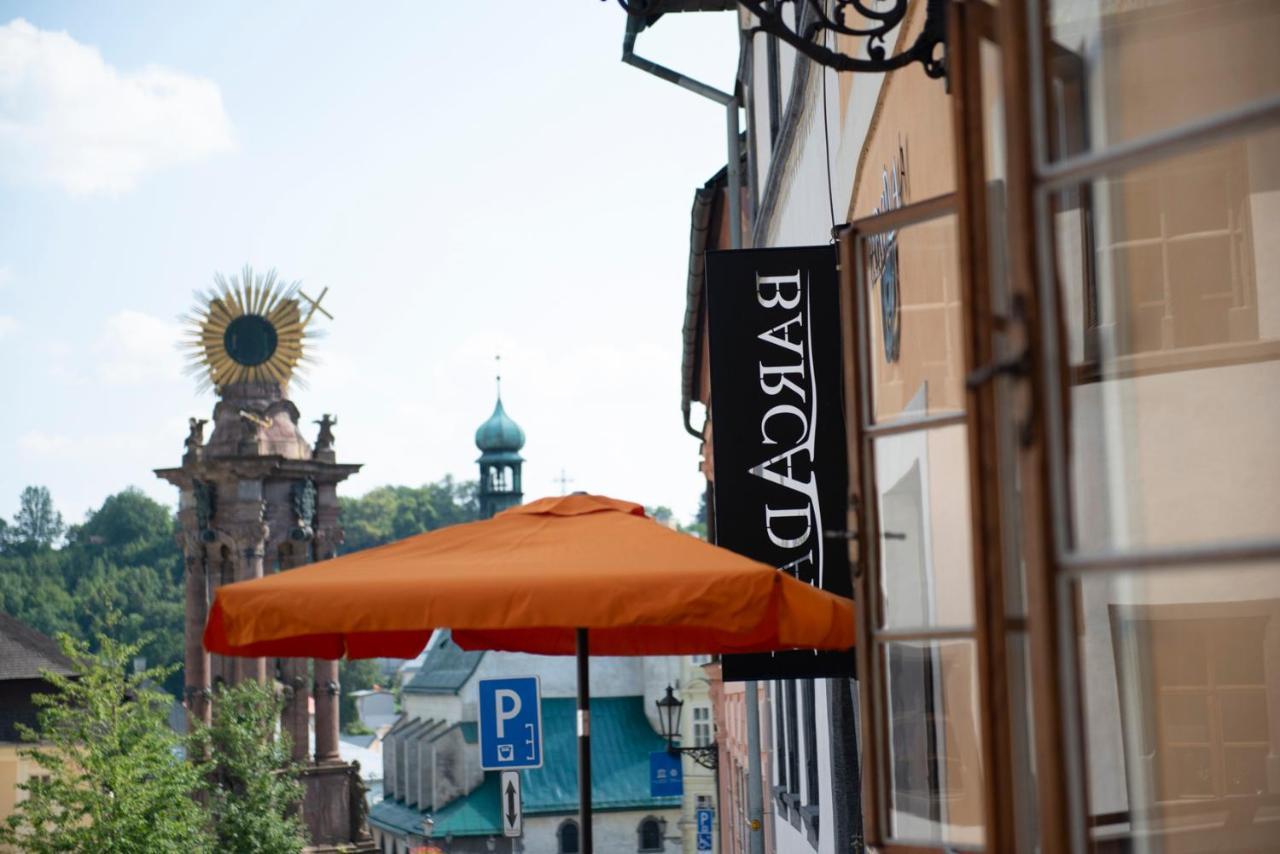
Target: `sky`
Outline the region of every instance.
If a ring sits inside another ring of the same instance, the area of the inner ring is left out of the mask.
[[[625,15],[616,3],[582,0],[547,3],[327,2],[0,2],[0,516],[11,518],[25,485],[45,484],[69,523],[79,521],[108,495],[133,485],[172,506],[177,496],[151,469],[179,465],[189,416],[209,417],[216,398],[183,373],[180,319],[217,272],[272,268],[310,293],[329,288],[306,388],[290,388],[311,437],[321,413],[335,413],[338,460],[365,464],[342,491],[357,496],[377,486],[476,477],[474,430],[494,409],[495,355],[501,354],[503,405],[526,432],[525,499],[559,493],[561,471],[579,488],[694,514],[702,487],[697,440],[685,433],[680,408],[681,331],[693,193],[725,163],[723,108],[619,62]],[[637,52],[727,90],[738,54],[732,14],[669,15],[640,37]]]

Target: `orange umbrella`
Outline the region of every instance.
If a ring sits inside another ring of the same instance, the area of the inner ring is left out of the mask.
[[[576,628],[589,628],[592,653],[614,655],[760,652],[795,648],[848,649],[855,643],[852,601],[812,587],[767,565],[676,532],[645,517],[642,506],[605,497],[579,494],[536,501],[504,512],[489,520],[451,527],[263,578],[218,587],[205,632],[205,645],[211,652],[231,655],[335,658],[414,657],[425,645],[433,628],[450,628],[461,647],[552,654],[574,654]]]
[[[852,601],[810,586],[774,568],[666,528],[645,517],[642,506],[601,496],[577,494],[514,507],[490,520],[455,526],[275,575],[218,587],[203,638],[208,651],[230,655],[337,658],[414,657],[425,645],[433,628],[452,628],[455,641],[464,648],[577,655],[581,851],[591,854],[588,656],[758,652],[791,649],[848,649],[855,643]]]

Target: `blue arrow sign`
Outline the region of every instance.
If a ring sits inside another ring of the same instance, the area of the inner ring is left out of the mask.
[[[540,684],[537,676],[482,680],[478,682],[479,731],[481,760],[481,769],[498,770],[541,767],[543,763],[542,748],[542,726],[540,708]]]
[[[664,750],[650,753],[650,783],[651,797],[683,796],[683,782],[680,756],[674,756]]]

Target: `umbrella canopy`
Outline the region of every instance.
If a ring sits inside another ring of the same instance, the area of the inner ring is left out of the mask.
[[[758,652],[796,648],[847,649],[854,645],[853,602],[812,587],[768,566],[669,529],[646,517],[641,505],[600,496],[579,494],[539,500],[504,512],[489,520],[454,526],[267,577],[218,587],[203,638],[208,651],[227,655],[334,658],[413,657],[425,646],[433,628],[451,628],[460,647],[552,654],[574,654],[576,628],[589,629],[592,654],[615,655]]]

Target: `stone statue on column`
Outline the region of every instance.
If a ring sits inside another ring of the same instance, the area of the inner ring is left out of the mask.
[[[186,590],[184,699],[190,723],[210,720],[211,689],[220,683],[252,678],[265,684],[270,679],[286,699],[281,725],[293,738],[293,759],[301,764],[304,793],[302,814],[314,850],[374,851],[356,828],[365,821],[353,803],[352,768],[341,761],[338,737],[338,662],[315,661],[312,679],[307,659],[272,660],[210,656],[201,646],[207,611],[218,586],[291,569],[333,556],[343,537],[338,518],[337,485],[361,468],[335,461],[332,415],[323,415],[314,450],[302,433],[300,412],[288,396],[288,381],[302,363],[312,319],[329,315],[316,300],[305,299],[296,286],[246,268],[238,276],[216,277],[216,287],[204,294],[190,317],[193,362],[204,367],[201,386],[217,393],[211,419],[190,417],[179,468],[158,469],[155,474],[177,487]],[[314,682],[317,727],[315,761],[309,761],[308,699]]]

